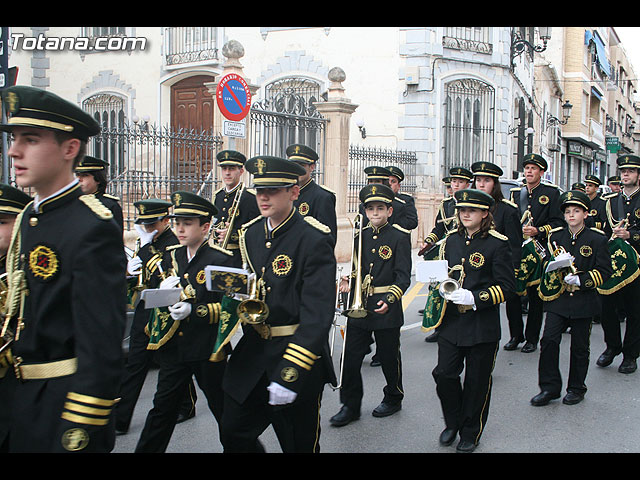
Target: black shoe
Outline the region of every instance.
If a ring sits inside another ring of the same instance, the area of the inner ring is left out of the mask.
[[[376,367],[381,366],[381,364],[379,360],[374,356],[375,357],[372,357],[370,364],[371,367]]]
[[[115,432],[116,436],[124,435],[128,433],[128,428],[126,428],[120,429],[116,427]]]
[[[374,417],[384,417],[389,416],[401,410],[401,402],[394,404],[390,404],[383,401],[371,412]]]
[[[510,351],[515,350],[518,348],[519,344],[523,342],[525,340],[520,340],[515,338],[511,338],[504,346],[504,350]]]
[[[429,336],[425,338],[425,342],[432,343],[437,342],[437,337],[438,339],[439,332],[435,331],[434,333]]]
[[[473,442],[461,439],[456,448],[457,453],[470,453],[474,451],[477,445]]]
[[[569,391],[565,396],[562,401],[563,404],[569,405],[573,405],[581,402],[584,398],[584,394],[571,391]]]
[[[444,446],[449,446],[455,441],[457,434],[457,430],[453,428],[447,428],[441,432],[439,439],[440,444]]]
[[[195,417],[195,408],[193,408],[187,413],[179,413],[176,423],[177,424],[183,423],[184,422],[190,419]]]
[[[421,317],[424,313],[424,309],[420,309],[419,311],[418,309],[418,313]]]
[[[550,392],[546,391],[542,391],[531,399],[530,401],[533,406],[543,406],[548,404],[552,400],[559,398],[561,396],[558,394],[554,394]]]
[[[636,371],[637,368],[636,359],[632,359],[624,358],[618,369],[618,373],[630,374]]]
[[[330,424],[337,427],[344,426],[348,424],[353,421],[360,419],[360,413],[353,410],[346,406],[342,406],[341,410],[330,419]]]
[[[596,366],[597,365],[601,367],[606,367],[610,365],[613,361],[615,357],[621,352],[608,347],[607,347],[603,353],[600,356],[596,362]]]
[[[536,344],[527,341],[521,350],[521,352],[525,353],[529,353],[534,352],[537,348]]]

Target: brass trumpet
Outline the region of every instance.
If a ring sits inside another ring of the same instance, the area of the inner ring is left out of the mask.
[[[237,307],[237,313],[240,320],[243,324],[258,325],[264,323],[268,317],[269,313],[269,309],[267,304],[258,297],[260,296],[264,296],[264,283],[262,279],[263,278],[257,279],[254,274],[249,280],[251,284],[249,298],[242,301],[240,303]]]
[[[351,280],[349,307],[343,311],[343,315],[353,318],[364,318],[368,313],[365,307],[365,302],[363,298],[362,259],[362,226],[363,218],[362,214],[357,214],[354,220],[354,235],[351,261],[352,271],[350,276]]]
[[[464,270],[462,265],[457,265],[450,268],[448,273],[449,273],[450,278],[442,281],[439,286],[438,290],[441,296],[446,300],[450,300],[452,294],[456,291],[462,288],[462,284],[464,280]],[[454,279],[451,274],[456,271],[460,271],[460,276],[459,280]]]
[[[529,242],[533,241],[534,243],[535,249],[542,260],[546,257],[546,251],[544,245],[538,241],[535,237],[530,237],[525,235],[525,238],[522,245],[524,245]],[[530,210],[526,210],[521,219],[521,223],[523,227],[526,226],[532,226],[533,222],[533,218]]]

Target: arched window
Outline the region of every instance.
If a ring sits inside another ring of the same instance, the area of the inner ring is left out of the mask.
[[[92,96],[83,101],[82,108],[91,115],[101,126],[103,133],[119,131],[123,131],[126,119],[125,110],[125,100],[123,97],[109,93],[99,93]],[[122,172],[125,167],[125,142],[121,135],[117,136],[114,135],[109,138],[119,138],[114,141],[101,141],[101,138],[94,138],[91,142],[89,147],[88,154],[101,158],[109,163],[109,177],[112,178]]]
[[[493,161],[494,151],[493,141],[494,135],[494,88],[479,80],[467,78],[453,81],[445,84],[444,115],[444,166],[444,176],[448,171],[450,167],[461,166],[469,168],[474,161]]]

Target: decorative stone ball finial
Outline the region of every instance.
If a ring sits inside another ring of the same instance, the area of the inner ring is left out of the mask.
[[[245,53],[244,48],[241,43],[235,40],[231,40],[224,44],[222,49],[222,53],[226,58],[233,59],[238,59],[244,56]]]

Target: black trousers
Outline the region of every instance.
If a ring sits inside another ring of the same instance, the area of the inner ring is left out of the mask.
[[[136,453],[164,453],[169,443],[174,430],[184,396],[184,392],[194,375],[199,387],[205,394],[209,408],[213,414],[220,428],[223,410],[224,397],[221,385],[227,361],[216,362],[204,361],[182,362],[161,361],[159,369],[157,387],[153,402],[153,407],[148,413],[144,427],[135,450]]]
[[[603,305],[603,309],[601,315],[601,324],[603,329],[605,342],[607,347],[619,352],[623,353],[624,358],[635,359],[640,355],[640,309],[638,302],[640,295],[640,279],[637,279],[611,295],[602,295]],[[621,331],[622,327],[619,317],[619,311],[622,307],[626,316],[626,327],[623,339]]]
[[[538,293],[536,284],[527,288],[528,308],[526,327],[522,319],[522,312],[521,299],[517,297],[507,300],[506,305],[511,338],[523,339],[535,345],[538,343],[542,327],[543,315],[543,302]],[[516,300],[520,305],[516,305]]]
[[[434,379],[436,383],[436,391],[440,400],[446,427],[458,430],[461,439],[478,444],[487,421],[492,388],[492,373],[498,348],[499,342],[483,343],[466,347],[460,347],[444,339],[441,334],[438,338],[438,362],[432,373]],[[464,383],[461,382],[461,375],[465,369]]]
[[[377,346],[376,358],[380,361],[386,384],[383,390],[383,402],[391,404],[396,404],[402,401],[404,395],[402,381],[402,365],[400,349],[400,327],[369,331],[347,323],[344,365],[342,387],[340,391],[340,399],[341,403],[356,412],[360,411],[364,390],[361,369],[364,358],[368,353],[374,337]]]
[[[150,339],[144,331],[150,311],[146,310],[142,312],[136,311],[130,332],[129,350],[120,389],[120,400],[114,409],[116,431],[129,431],[131,420],[148,372],[153,363],[155,351],[146,349]],[[180,413],[188,416],[195,407],[197,396],[192,379],[184,390]]]
[[[282,449],[283,453],[320,453],[319,441],[321,432],[320,423],[320,412],[322,392],[322,386],[314,387],[316,393],[297,399],[292,404],[275,406],[268,404],[269,396],[267,388],[270,382],[265,374],[242,405],[225,393],[225,400],[222,424],[222,440],[225,453],[261,453],[265,451],[258,438],[268,426],[272,425]]]
[[[540,343],[539,372],[539,386],[542,391],[548,391],[554,394],[560,394],[562,387],[562,379],[559,365],[560,347],[563,332],[571,326],[571,333],[570,360],[568,381],[566,390],[581,394],[585,393],[587,389],[585,382],[588,370],[590,350],[590,337],[592,321],[592,317],[582,318],[570,318],[551,312],[547,312],[543,334]]]

